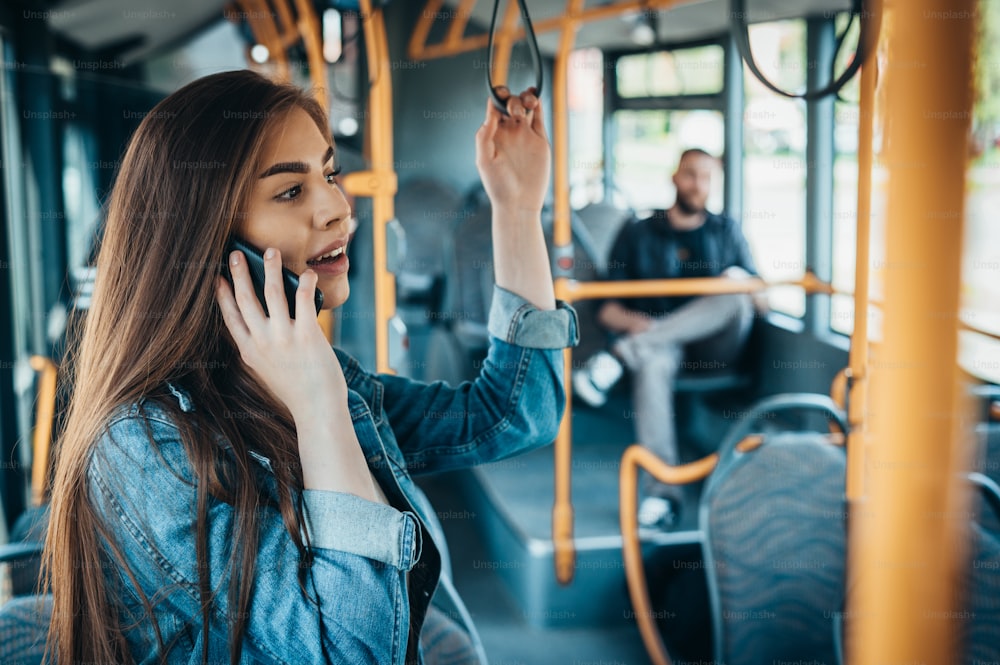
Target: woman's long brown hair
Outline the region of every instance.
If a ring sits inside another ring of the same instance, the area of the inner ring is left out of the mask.
[[[325,137],[330,136],[325,115],[314,100],[295,86],[276,84],[250,71],[233,71],[201,78],[164,99],[143,120],[129,144],[110,198],[105,230],[97,260],[97,277],[91,306],[68,359],[72,395],[58,447],[44,560],[47,584],[54,595],[48,649],[55,662],[131,663],[117,597],[101,572],[116,565],[136,588],[163,655],[167,652],[149,598],[138,587],[112,532],[96,510],[86,476],[94,448],[115,408],[147,398],[172,414],[193,470],[197,493],[196,548],[205,650],[201,659],[207,662],[210,615],[214,602],[208,569],[207,512],[210,498],[231,504],[234,514],[228,590],[229,650],[232,664],[239,662],[249,609],[259,535],[255,517],[267,502],[253,475],[249,450],[270,458],[279,489],[278,509],[300,553],[301,587],[309,558],[300,534],[301,508],[292,500],[302,485],[294,428],[287,410],[250,377],[230,339],[213,293],[228,236],[238,229],[250,199],[265,136],[295,106],[308,111]],[[164,387],[168,381],[188,391],[197,409],[185,414]],[[231,453],[220,452],[219,434],[231,443]]]

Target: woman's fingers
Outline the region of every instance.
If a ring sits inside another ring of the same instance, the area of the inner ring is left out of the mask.
[[[306,269],[299,277],[299,284],[295,294],[296,302],[296,312],[299,313],[297,320],[301,319],[312,313],[315,309],[314,295],[318,281],[318,274],[314,271],[310,269]]]
[[[500,86],[496,88],[498,98],[505,101],[509,116],[505,116],[495,106],[492,99],[487,100],[486,120],[476,134],[477,158],[477,166],[481,167],[492,162],[499,154],[504,152],[517,153],[525,149],[534,150],[538,148],[537,138],[548,141],[545,130],[541,103],[533,87],[517,95],[511,95],[506,87]],[[522,131],[522,127],[526,129],[531,128],[531,133]]]
[[[240,314],[248,327],[259,325],[265,318],[263,310],[254,290],[245,256],[238,250],[231,253],[229,257],[229,270],[233,280],[235,299]]]
[[[250,332],[236,302],[232,288],[227,280],[218,275],[215,282],[216,298],[220,308],[224,322],[231,334],[238,347],[241,348],[250,339]]]
[[[521,93],[519,96],[522,106],[529,116],[536,108],[538,100],[534,93],[534,88],[529,88]]]
[[[530,123],[531,128],[540,136],[547,139],[546,130],[544,124],[544,116],[541,101],[534,92],[535,88],[529,88],[530,98],[534,102],[531,104]]]
[[[481,167],[484,163],[492,159],[495,154],[495,150],[494,139],[499,126],[499,122],[501,115],[499,111],[494,105],[492,99],[487,99],[486,117],[483,124],[476,133],[476,143],[477,165]]]
[[[509,117],[517,122],[526,118],[527,113],[520,97],[512,95],[505,100]]]
[[[284,290],[280,251],[274,248],[267,248],[264,253],[264,263],[265,279],[264,294],[269,317],[272,322],[290,322],[289,309]]]
[[[534,87],[529,88],[518,95],[510,95],[505,87],[497,87],[498,93],[506,101],[508,113],[515,125],[520,124],[520,120],[525,120],[527,125],[539,135],[547,139],[541,102]]]

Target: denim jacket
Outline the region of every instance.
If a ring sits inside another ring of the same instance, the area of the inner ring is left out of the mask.
[[[442,570],[444,540],[435,512],[409,476],[467,467],[508,457],[552,442],[564,407],[562,348],[578,342],[578,324],[574,310],[561,302],[555,311],[539,311],[514,293],[496,287],[489,319],[491,346],[478,378],[454,388],[441,382],[426,384],[393,375],[367,373],[349,355],[337,350],[347,383],[349,411],[368,466],[392,505],[371,502],[346,493],[305,489],[302,496],[313,561],[306,596],[299,590],[299,555],[276,509],[264,508],[258,513],[260,540],[242,663],[378,665],[423,662],[416,639],[431,599],[450,616],[462,618],[475,644],[479,642],[462,603]],[[159,663],[161,658],[150,621],[144,619],[134,584],[152,601],[169,663],[201,663],[203,643],[209,641],[209,663],[228,663],[227,559],[234,517],[232,506],[210,498],[208,508],[208,558],[210,586],[217,591],[207,636],[202,629],[195,547],[196,492],[193,473],[171,417],[150,399],[116,409],[96,446],[88,470],[89,491],[100,517],[126,559],[134,580],[115,564],[107,565],[104,577],[119,591],[120,619],[136,663]],[[258,455],[262,485],[278,498],[269,460]],[[185,391],[170,384],[183,412],[198,409]]]

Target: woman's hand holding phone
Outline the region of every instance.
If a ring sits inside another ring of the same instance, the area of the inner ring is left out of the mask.
[[[264,294],[268,315],[257,298],[245,254],[236,250],[227,257],[233,288],[220,277],[217,284],[217,295],[225,322],[246,364],[276,397],[284,403],[294,417],[307,416],[316,411],[311,402],[323,401],[323,408],[329,409],[329,399],[346,397],[346,388],[339,362],[315,318],[307,316],[291,319],[282,280],[280,251],[270,248],[264,255]],[[313,293],[319,276],[307,269],[300,277],[295,295],[297,311],[309,311],[313,306]]]
[[[244,254],[251,279],[258,299],[264,306],[265,315],[269,311],[264,294],[265,273],[263,251],[238,237],[232,236],[226,248],[227,255],[236,249]],[[291,318],[296,318],[295,294],[299,284],[299,277],[289,269],[282,267],[282,275],[286,299]],[[314,289],[316,314],[320,312],[323,302],[323,293],[318,289]],[[223,270],[223,274],[232,284],[232,276],[225,264]]]
[[[379,500],[355,434],[347,405],[347,386],[339,361],[314,316],[290,317],[283,286],[281,257],[277,249],[268,249],[264,255],[265,282],[264,295],[270,316],[266,315],[256,295],[244,254],[234,250],[227,259],[234,287],[221,277],[217,277],[216,294],[225,323],[237,346],[243,361],[257,378],[290,412],[296,424],[305,488],[347,492],[372,500]],[[313,295],[318,278],[314,271],[306,270],[300,277],[295,295],[297,311],[304,312],[313,307]]]

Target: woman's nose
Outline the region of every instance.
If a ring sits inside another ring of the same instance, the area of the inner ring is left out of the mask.
[[[343,223],[351,218],[351,208],[339,186],[327,186],[327,193],[319,200],[314,215],[314,225],[321,230],[331,226]]]

